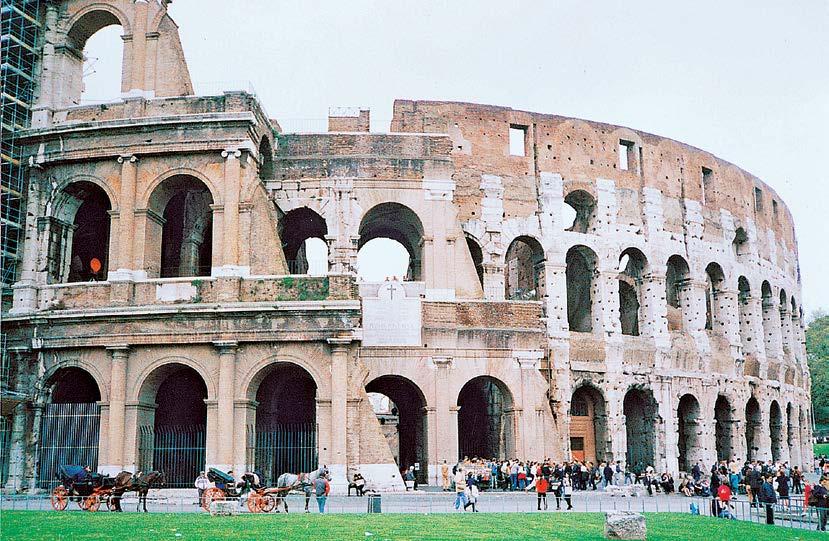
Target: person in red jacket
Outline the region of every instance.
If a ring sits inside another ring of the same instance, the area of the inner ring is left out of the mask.
[[[730,501],[732,497],[731,489],[728,484],[721,484],[717,490],[716,499],[717,499],[716,506],[717,517],[727,518],[731,516],[730,510]]]
[[[537,510],[541,511],[542,501],[544,510],[547,510],[547,501],[546,497],[549,486],[549,482],[547,478],[542,476],[536,478],[535,484],[537,495]]]

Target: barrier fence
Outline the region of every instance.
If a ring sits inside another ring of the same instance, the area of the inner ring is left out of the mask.
[[[713,516],[712,499],[700,497],[611,497],[601,493],[577,492],[572,499],[573,510],[568,511],[566,501],[562,498],[559,503],[562,510],[556,510],[556,497],[548,493],[546,513],[563,513],[625,511],[648,513],[691,513],[692,504],[696,505],[701,516]],[[462,512],[454,508],[455,494],[450,492],[420,492],[380,493],[379,507],[373,505],[373,512],[397,514],[406,513],[428,514]],[[475,507],[482,513],[537,513],[537,496],[531,493],[482,492]],[[775,524],[786,528],[817,530],[820,513],[829,513],[829,509],[803,508],[803,499],[793,499],[788,502],[775,505]],[[151,490],[148,500],[149,512],[181,513],[204,512],[198,504],[196,495],[165,494],[163,490]],[[325,513],[367,513],[371,508],[368,495],[364,497],[338,495],[328,497],[325,503]],[[13,496],[4,495],[0,500],[0,510],[52,510],[48,495],[26,496],[21,495]],[[764,524],[766,519],[765,507],[752,505],[744,500],[732,500],[729,510],[735,520]],[[305,496],[293,493],[286,498],[290,512],[304,512]],[[125,512],[135,512],[138,499],[129,493],[121,500]],[[239,513],[247,513],[246,498],[227,498],[239,503]],[[308,504],[311,512],[318,513],[318,503],[313,496]],[[76,504],[71,503],[66,512],[82,512]],[[99,512],[105,512],[106,507],[102,505]],[[724,522],[731,519],[718,518]]]
[[[173,488],[190,488],[204,466],[205,462],[205,439],[206,429],[204,425],[177,426],[164,426],[156,427],[147,425],[139,427],[139,469],[143,471],[159,470],[165,473],[166,486]]]
[[[45,405],[41,414],[39,438],[37,449],[38,466],[37,471],[37,487],[49,489],[60,483],[58,468],[62,465],[75,464],[90,467],[92,471],[97,471],[100,421],[100,405],[96,403],[62,403]]]

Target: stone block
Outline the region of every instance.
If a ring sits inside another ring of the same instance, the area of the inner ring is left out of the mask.
[[[209,510],[211,516],[234,516],[238,514],[239,510],[239,503],[235,500],[215,500],[210,503]]]
[[[604,535],[606,539],[635,540],[646,540],[646,525],[644,516],[638,513],[615,511],[605,513],[605,524]]]

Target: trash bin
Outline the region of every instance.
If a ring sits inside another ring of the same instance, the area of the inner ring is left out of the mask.
[[[381,513],[381,494],[369,494],[367,502],[368,507],[367,512],[370,513]]]

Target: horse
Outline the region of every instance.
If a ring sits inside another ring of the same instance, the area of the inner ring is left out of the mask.
[[[278,477],[276,486],[277,491],[274,495],[276,503],[275,507],[278,513],[280,501],[283,505],[286,513],[288,513],[288,509],[286,497],[288,492],[297,488],[301,488],[305,494],[305,512],[309,514],[309,503],[314,487],[314,481],[320,477],[327,477],[329,473],[327,467],[323,465],[313,472],[296,474],[290,473],[284,473]]]
[[[150,489],[163,487],[166,483],[164,473],[157,471],[152,471],[147,473],[139,472],[134,475],[130,472],[126,471],[121,471],[115,478],[115,486],[112,492],[111,499],[114,512],[121,512],[120,500],[124,493],[131,491],[135,491],[138,496],[138,502],[136,511],[140,511],[143,501],[143,506],[144,512],[148,512],[146,505],[147,495]]]

